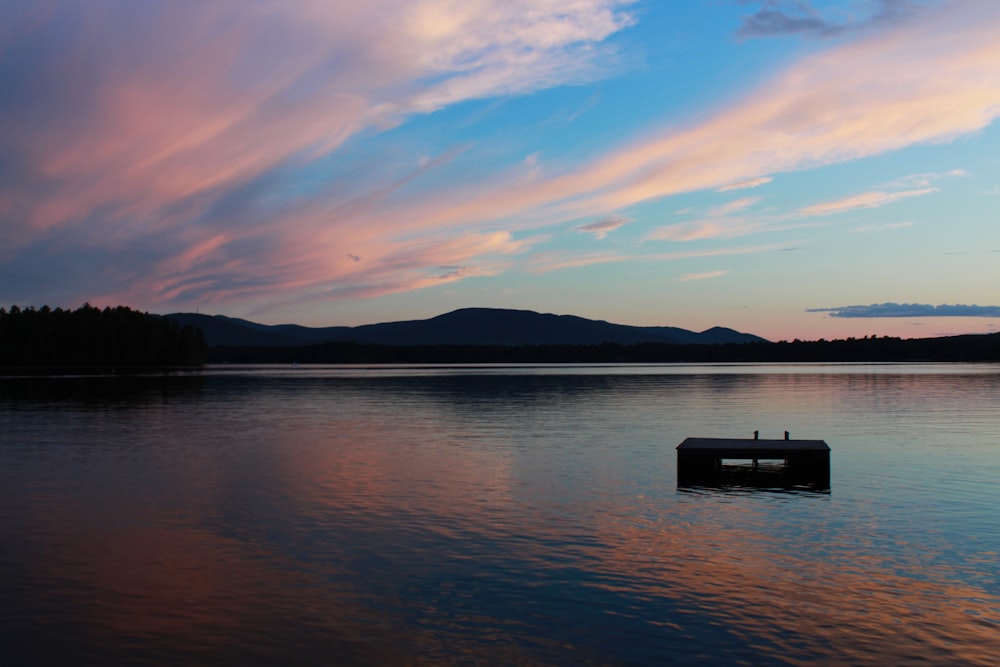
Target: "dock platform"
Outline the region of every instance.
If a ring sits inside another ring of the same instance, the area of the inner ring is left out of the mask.
[[[787,431],[785,439],[758,439],[755,434],[754,439],[690,437],[677,446],[678,485],[727,482],[784,485],[806,484],[819,488],[828,488],[830,477],[830,448],[824,440],[794,440],[787,438]]]

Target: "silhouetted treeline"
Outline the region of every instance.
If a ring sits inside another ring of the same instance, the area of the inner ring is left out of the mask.
[[[708,345],[675,345],[655,343],[628,345],[607,343],[598,345],[479,346],[441,345],[413,346],[388,346],[343,342],[297,347],[215,347],[209,349],[208,361],[215,363],[326,363],[350,364],[419,363],[606,363],[815,362],[839,362],[1000,361],[1000,334],[923,339],[902,339],[889,337],[833,340],[720,344]]]
[[[11,306],[10,311],[0,307],[0,366],[123,367],[197,365],[205,363],[206,347],[201,330],[188,326],[182,329],[169,320],[121,306],[101,309],[86,304],[75,310]]]

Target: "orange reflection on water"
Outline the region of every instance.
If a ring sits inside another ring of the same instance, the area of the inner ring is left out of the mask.
[[[418,512],[443,518],[509,506],[515,498],[512,476],[513,458],[496,445],[478,448],[474,445],[479,434],[450,426],[446,435],[431,418],[408,424],[406,428],[376,420],[352,419],[330,423],[322,431],[310,433],[310,442],[302,442],[301,433],[291,433],[284,448],[281,475],[293,490],[294,500],[309,514],[326,507],[330,511],[357,508],[367,514],[382,515],[404,512]]]
[[[114,655],[118,652],[169,663],[192,660],[209,664],[247,654],[251,663],[255,656],[289,656],[289,647],[299,643],[319,652],[316,659],[377,664],[398,663],[402,656],[392,620],[361,602],[341,562],[310,563],[308,569],[290,560],[282,546],[247,536],[231,537],[182,521],[119,522],[105,529],[94,525],[85,511],[49,517],[45,533],[60,536],[59,542],[35,559],[30,576],[36,581],[46,583],[65,604],[61,613],[71,629],[85,628],[91,642]]]
[[[686,522],[684,516],[670,516],[659,520],[637,521],[609,512],[599,526],[604,543],[612,547],[602,567],[610,579],[629,572],[625,592],[639,597],[658,596],[673,599],[698,617],[716,617],[729,628],[790,664],[871,664],[910,664],[947,655],[950,664],[993,665],[1000,652],[1000,600],[984,590],[950,578],[947,572],[899,570],[899,562],[878,556],[848,535],[832,535],[821,528],[815,535],[765,539],[776,532],[763,530],[764,513],[757,515],[746,505],[693,497],[711,505],[710,524]],[[662,619],[679,631],[685,631],[683,620]],[[814,498],[799,498],[800,502],[818,501]],[[680,504],[677,510],[692,511]]]
[[[622,458],[643,453],[609,446],[617,426],[578,435],[571,426],[556,432],[528,400],[490,427],[486,401],[471,407],[452,394],[437,403],[422,393],[406,411],[375,404],[381,395],[373,390],[352,405],[346,392],[294,395],[295,410],[261,410],[251,403],[229,423],[242,427],[261,412],[249,438],[219,426],[208,443],[182,419],[155,425],[166,435],[145,450],[114,449],[115,456],[135,458],[136,466],[104,461],[119,485],[94,500],[93,483],[72,477],[60,493],[34,502],[33,522],[45,545],[32,564],[39,580],[72,582],[50,586],[56,596],[73,597],[71,613],[104,644],[188,646],[224,655],[247,642],[282,656],[290,643],[348,652],[344,662],[390,663],[447,661],[532,663],[543,653],[575,655],[579,618],[628,617],[619,627],[631,642],[651,644],[650,654],[713,640],[715,630],[749,646],[751,656],[772,656],[791,664],[904,664],[924,660],[987,665],[998,653],[998,599],[933,559],[898,546],[880,550],[878,527],[857,516],[835,525],[832,512],[799,510],[832,502],[829,496],[789,496],[780,503],[763,494],[679,494],[643,484],[637,463]],[[815,399],[791,380],[768,391],[785,410]],[[598,662],[609,655],[646,658],[642,648],[620,650],[605,636],[593,642]],[[587,408],[587,395],[569,393],[554,399],[564,413]],[[142,473],[154,486],[121,482],[124,473]],[[80,466],[90,474],[102,461]]]

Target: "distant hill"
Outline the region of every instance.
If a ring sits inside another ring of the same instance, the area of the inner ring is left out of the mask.
[[[265,325],[241,319],[192,313],[177,313],[164,316],[181,326],[192,325],[201,329],[209,346],[289,347],[339,342],[393,346],[444,345],[499,346],[550,345],[574,345],[664,343],[687,345],[768,342],[763,338],[722,327],[714,327],[700,333],[676,327],[636,327],[566,315],[545,314],[524,310],[481,308],[465,308],[424,320],[401,321],[352,327],[306,327],[292,324]]]

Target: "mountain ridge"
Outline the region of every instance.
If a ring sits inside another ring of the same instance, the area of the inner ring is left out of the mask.
[[[201,329],[209,347],[237,346],[258,347],[291,347],[337,342],[398,346],[441,345],[487,345],[510,346],[539,345],[570,345],[663,343],[683,345],[769,342],[762,337],[719,326],[697,332],[677,327],[663,326],[644,327],[618,324],[571,315],[559,315],[528,310],[470,307],[455,310],[426,319],[388,322],[355,326],[308,327],[296,324],[265,325],[248,320],[220,315],[205,315],[198,313],[174,313],[163,316],[183,326],[189,324]]]

